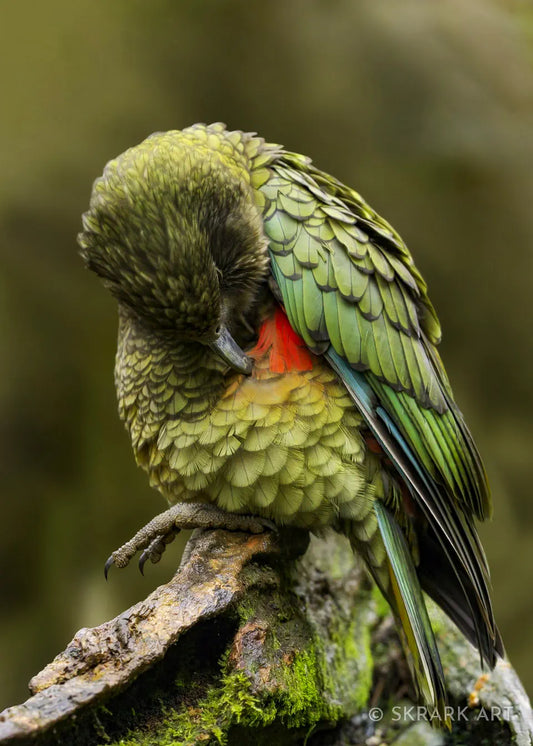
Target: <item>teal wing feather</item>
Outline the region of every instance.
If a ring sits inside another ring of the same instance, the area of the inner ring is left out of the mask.
[[[357,388],[350,384],[350,375],[358,374],[373,402],[365,418],[382,446],[396,465],[429,523],[428,546],[440,546],[445,556],[442,572],[455,572],[460,588],[459,597],[471,607],[470,635],[489,664],[494,662],[494,649],[502,650],[490,604],[486,561],[472,521],[473,516],[483,519],[491,515],[491,502],[485,472],[477,450],[459,409],[455,405],[450,385],[436,348],[441,336],[440,324],[427,294],[427,288],[400,236],[354,191],[314,167],[306,157],[278,150],[256,185],[259,205],[263,210],[265,231],[268,238],[272,270],[291,324],[315,353],[325,353],[344,381],[357,404],[361,404]],[[457,600],[440,596],[439,602],[449,610]],[[426,572],[434,596],[440,595]]]
[[[377,501],[375,507],[378,524],[387,554],[387,560],[394,612],[400,622],[401,638],[412,673],[414,682],[419,689],[419,695],[424,701],[437,709],[444,724],[450,727],[449,717],[446,711],[447,695],[444,675],[437,646],[407,542],[397,523],[384,505]]]

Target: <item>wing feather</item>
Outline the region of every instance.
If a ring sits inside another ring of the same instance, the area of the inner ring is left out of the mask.
[[[308,159],[285,153],[272,164],[272,177],[261,189],[266,199],[265,212],[271,216],[265,222],[265,231],[269,239],[272,262],[282,273],[275,273],[281,293],[286,302],[291,323],[312,348],[317,336],[317,325],[321,323],[320,338],[328,334],[333,347],[358,370],[369,370],[369,381],[384,385],[381,389],[403,390],[414,399],[410,410],[395,408],[396,424],[405,435],[407,421],[412,420],[423,430],[430,412],[450,413],[455,426],[450,429],[449,422],[438,426],[439,437],[452,466],[448,467],[441,448],[430,447],[431,474],[445,483],[453,496],[464,508],[482,518],[490,512],[489,493],[480,459],[460,413],[453,404],[445,373],[432,342],[440,337],[440,328],[427,294],[427,289],[400,237],[352,190],[312,167]],[[297,300],[290,286],[297,281],[306,291],[300,289]],[[414,450],[425,458],[428,451],[417,442]],[[316,284],[320,294],[312,293],[312,281]]]
[[[427,294],[427,288],[400,236],[353,190],[312,166],[308,158],[278,150],[270,163],[271,178],[259,189],[273,272],[291,324],[313,350],[324,353],[345,383],[372,431],[400,473],[433,531],[432,545],[439,545],[444,553],[443,567],[458,567],[454,586],[460,589],[455,599],[449,588],[442,594],[449,609],[468,604],[472,623],[460,622],[472,632],[485,660],[492,661],[499,639],[494,623],[488,589],[488,569],[471,517],[486,518],[491,512],[490,494],[480,456],[461,414],[453,400],[451,389],[435,345],[441,340],[440,324]],[[427,587],[432,585],[426,570]]]

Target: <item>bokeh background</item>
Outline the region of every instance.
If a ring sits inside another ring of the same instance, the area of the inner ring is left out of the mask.
[[[358,189],[404,236],[426,278],[445,331],[442,351],[459,402],[483,452],[495,499],[495,520],[480,529],[492,570],[496,611],[511,659],[527,687],[533,690],[533,499],[533,344],[533,4],[528,0],[272,0],[268,2],[197,0],[113,0],[49,0],[45,3],[3,3],[0,26],[0,497],[0,708],[26,698],[26,681],[67,644],[78,628],[97,624],[141,598],[173,573],[179,552],[173,548],[142,580],[134,567],[103,580],[106,555],[165,505],[135,466],[128,439],[117,417],[112,375],[117,317],[113,301],[79,261],[75,239],[93,182],[107,160],[154,131],[184,127],[196,121],[224,120],[231,128],[251,130],[309,156],[321,167]]]

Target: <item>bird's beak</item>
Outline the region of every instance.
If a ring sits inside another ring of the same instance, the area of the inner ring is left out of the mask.
[[[209,343],[209,347],[215,352],[227,363],[234,369],[239,372],[248,375],[252,372],[252,360],[248,357],[245,354],[237,344],[229,332],[226,326],[222,325],[218,336],[213,342]]]

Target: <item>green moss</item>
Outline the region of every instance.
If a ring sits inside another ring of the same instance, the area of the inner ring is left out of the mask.
[[[381,620],[391,613],[390,606],[384,597],[379,588],[376,584],[373,584],[372,589],[372,597],[375,602],[375,609],[376,613]]]
[[[373,668],[370,628],[364,621],[365,609],[355,609],[352,620],[344,626],[339,619],[334,629],[330,629],[332,657],[323,656],[325,687],[332,700],[343,702],[343,715],[359,712],[366,708],[371,692]]]
[[[344,649],[346,661],[354,661],[358,663],[358,674],[357,685],[353,690],[352,700],[355,707],[356,712],[364,709],[368,704],[371,692],[373,671],[373,663],[371,649],[371,641],[370,630],[367,625],[358,624],[354,622],[350,627],[350,631],[354,633],[346,637]],[[338,676],[342,676],[342,672],[338,670]],[[359,633],[357,638],[355,634],[356,630]]]
[[[117,746],[187,746],[199,743],[219,744],[225,746],[228,742],[228,733],[233,726],[240,726],[244,728],[262,729],[279,720],[288,729],[308,728],[322,720],[331,721],[337,718],[335,708],[325,703],[320,688],[315,657],[311,652],[303,652],[296,655],[291,664],[285,669],[283,686],[265,698],[259,698],[252,691],[251,683],[243,672],[235,671],[224,674],[220,680],[220,685],[212,689],[194,705],[182,708],[178,711],[165,707],[162,712],[165,728],[158,733],[149,732],[144,736],[137,734],[131,738],[121,740]]]
[[[204,697],[194,704],[174,710],[166,706],[162,708],[162,719],[166,725],[158,734],[151,731],[144,736],[137,733],[129,739],[122,739],[116,746],[187,746],[198,743],[227,744],[227,731],[233,723],[251,722],[260,725],[268,724],[273,719],[275,712],[267,713],[259,705],[259,701],[250,691],[249,683],[245,675],[239,672],[234,672],[221,678],[220,686],[210,689]]]
[[[291,663],[284,671],[284,687],[276,704],[278,712],[278,716],[284,724],[291,728],[306,727],[312,726],[321,721],[334,722],[338,720],[341,714],[340,708],[330,703],[324,696],[324,663],[316,645],[310,649],[298,652]]]

